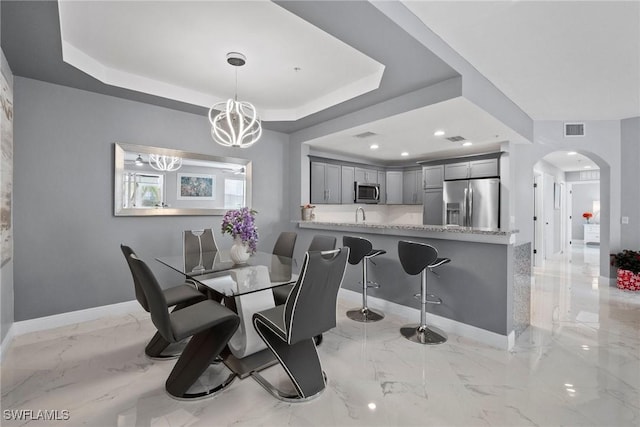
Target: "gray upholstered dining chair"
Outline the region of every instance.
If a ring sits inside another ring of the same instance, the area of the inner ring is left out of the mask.
[[[281,256],[289,258],[293,258],[293,256],[297,234],[294,232],[281,232],[275,244],[272,252],[274,255]]]
[[[225,348],[229,340],[238,328],[240,321],[239,316],[231,310],[212,300],[205,300],[170,313],[167,307],[167,300],[155,277],[145,262],[139,259],[134,253],[129,258],[133,273],[139,282],[148,302],[151,318],[158,331],[167,342],[177,342],[191,337],[168,377],[165,384],[165,389],[171,396],[181,399],[192,399],[212,396],[226,387],[234,380],[235,374],[231,373],[222,381],[203,391],[194,391],[190,390],[198,380]],[[219,370],[229,370],[220,362],[214,366]],[[225,378],[224,374],[214,376],[218,378]]]
[[[174,311],[178,310],[206,299],[206,296],[197,290],[192,283],[185,283],[162,290],[168,308],[175,306]],[[152,359],[164,359],[177,358],[179,354],[168,354],[164,353],[170,343],[164,339],[160,333],[156,332],[154,336],[150,341],[145,348],[145,354]],[[134,273],[131,263],[130,255],[135,255],[135,252],[128,246],[121,244],[121,250],[124,255],[132,275],[136,299],[145,311],[149,312],[149,304],[138,278]]]
[[[282,400],[295,402],[313,399],[326,388],[326,376],[322,369],[314,341],[314,337],[336,326],[336,306],[337,294],[345,274],[349,251],[348,247],[331,251],[306,253],[300,275],[286,303],[254,314],[253,323],[257,332],[280,362],[295,388],[295,394],[289,394],[277,389],[258,373],[253,371],[252,375],[269,393]]]
[[[320,251],[327,251],[335,249],[336,241],[335,237],[324,235],[315,235],[310,244],[308,250],[309,252]],[[273,293],[276,306],[277,305],[285,304],[288,296],[294,285],[286,285],[273,288]]]
[[[183,250],[185,266],[185,271],[192,271],[196,272],[205,270],[205,266],[212,266],[215,256],[215,254],[218,250],[213,233],[212,228],[207,229],[193,230],[185,230],[183,233]]]

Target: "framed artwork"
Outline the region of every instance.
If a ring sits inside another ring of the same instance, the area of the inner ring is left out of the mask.
[[[177,200],[215,200],[215,176],[203,174],[183,173],[177,173],[178,189]]]

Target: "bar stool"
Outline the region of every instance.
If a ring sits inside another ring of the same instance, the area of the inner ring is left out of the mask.
[[[440,344],[446,342],[447,338],[445,333],[434,327],[426,325],[426,303],[441,304],[442,300],[434,295],[427,293],[427,269],[433,272],[433,268],[438,267],[451,261],[449,258],[438,258],[438,252],[433,246],[422,243],[406,241],[398,241],[398,253],[401,264],[406,273],[410,275],[416,275],[421,273],[421,292],[415,296],[420,298],[421,304],[421,317],[419,325],[414,324],[406,325],[401,328],[401,334],[406,338],[411,341],[423,344]]]
[[[350,247],[348,263],[352,265],[356,265],[362,261],[362,270],[363,300],[362,307],[360,308],[347,311],[347,317],[355,321],[364,322],[371,322],[378,321],[384,318],[384,314],[368,308],[367,303],[367,288],[372,287],[376,288],[380,286],[376,283],[368,281],[367,276],[367,261],[379,255],[385,254],[386,250],[373,249],[372,244],[369,240],[360,237],[348,236],[343,236],[343,246]]]

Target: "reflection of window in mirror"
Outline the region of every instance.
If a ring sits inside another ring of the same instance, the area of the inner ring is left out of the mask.
[[[224,183],[224,207],[228,209],[236,209],[245,206],[244,187],[244,179],[229,179],[225,178]]]
[[[242,159],[213,156],[170,149],[129,144],[116,143],[114,161],[114,215],[132,216],[147,215],[223,215],[229,208],[238,208],[251,205],[251,161]],[[179,167],[159,171],[152,159],[153,155],[179,159]]]
[[[163,175],[129,172],[123,173],[123,208],[142,208],[159,207],[163,206],[163,196],[164,192]]]

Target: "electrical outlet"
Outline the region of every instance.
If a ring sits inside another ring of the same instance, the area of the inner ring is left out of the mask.
[[[629,224],[629,217],[627,216],[622,216],[621,219],[621,223],[624,224]]]

